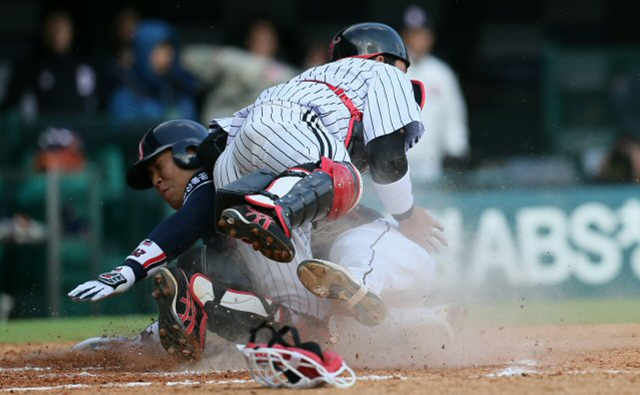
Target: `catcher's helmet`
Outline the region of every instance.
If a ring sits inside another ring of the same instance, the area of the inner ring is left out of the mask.
[[[366,22],[352,25],[345,28],[338,32],[331,41],[329,48],[329,62],[348,57],[355,57],[370,58],[379,55],[390,55],[403,60],[408,67],[410,64],[408,52],[404,43],[399,33],[389,26],[381,23]]]
[[[147,162],[160,153],[168,149],[172,149],[172,155],[175,162],[179,167],[187,169],[194,169],[200,167],[195,151],[189,152],[190,147],[197,147],[208,134],[207,129],[198,123],[190,120],[182,119],[165,121],[157,125],[148,130],[139,142],[138,151],[138,161],[133,164],[128,170],[126,176],[127,185],[135,189],[146,189],[152,187],[152,182],[147,171],[146,166]]]

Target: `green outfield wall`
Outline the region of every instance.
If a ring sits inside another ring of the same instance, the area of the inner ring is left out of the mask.
[[[503,293],[526,294],[532,292],[548,297],[569,296],[635,296],[640,290],[640,188],[636,186],[581,186],[541,189],[513,189],[466,191],[420,191],[419,204],[431,208],[445,224],[450,246],[438,255],[443,287],[455,287],[463,284],[471,289],[482,289],[489,293]]]

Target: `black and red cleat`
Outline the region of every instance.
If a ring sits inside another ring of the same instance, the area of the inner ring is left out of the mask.
[[[223,210],[218,225],[219,230],[230,237],[240,239],[252,246],[254,250],[258,250],[266,257],[274,261],[287,263],[292,261],[295,254],[295,250],[289,236],[290,232],[288,229],[284,229],[280,221],[269,215],[255,209],[248,205],[240,205]]]
[[[154,276],[154,290],[152,294],[158,304],[159,312],[159,327],[158,332],[161,344],[168,353],[181,360],[195,362],[202,358],[205,344],[207,327],[207,315],[190,291],[188,275],[180,268],[162,268]]]

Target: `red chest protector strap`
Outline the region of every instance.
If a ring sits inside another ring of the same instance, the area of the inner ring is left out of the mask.
[[[358,110],[350,98],[346,94],[344,90],[326,82],[317,80],[303,80],[306,82],[311,82],[320,83],[325,85],[335,93],[338,97],[345,105],[348,109],[351,115],[349,125],[348,132],[344,143],[346,147],[348,147],[352,137],[355,122],[362,120],[362,112]]]
[[[363,116],[362,112],[358,110],[351,100],[346,94],[344,90],[326,82],[317,80],[303,80],[306,82],[312,82],[324,84],[336,94],[348,109],[351,115],[347,136],[345,142],[345,146],[349,148],[349,144],[353,136],[354,125],[356,121],[361,121]],[[418,80],[411,80],[415,101],[420,106],[420,110],[424,108],[426,96],[426,90],[424,84]]]

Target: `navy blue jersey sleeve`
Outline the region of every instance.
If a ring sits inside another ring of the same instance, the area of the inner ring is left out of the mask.
[[[136,281],[143,279],[153,270],[161,267],[187,250],[200,238],[208,238],[215,230],[215,190],[211,177],[203,171],[194,175],[186,188],[183,206],[173,214],[158,224],[149,235],[126,259],[125,264],[133,269],[136,276]]]
[[[201,237],[215,227],[215,212],[214,208],[215,200],[215,192],[212,182],[198,188],[192,193],[184,204],[183,207],[157,225],[149,235],[149,239],[154,241],[166,254],[169,261],[176,257],[189,248]]]

